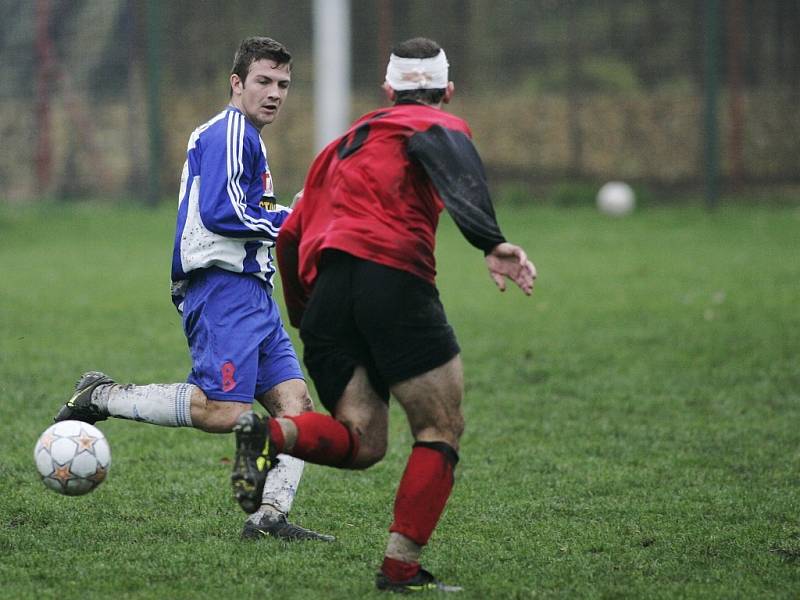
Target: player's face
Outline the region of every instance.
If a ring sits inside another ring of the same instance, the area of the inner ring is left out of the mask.
[[[231,83],[233,91],[232,102],[258,129],[273,122],[287,96],[291,78],[289,65],[278,65],[273,60],[263,59],[252,62],[244,83],[235,74],[231,76]]]

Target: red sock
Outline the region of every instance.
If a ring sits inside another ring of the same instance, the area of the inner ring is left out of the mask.
[[[405,581],[414,577],[420,571],[420,564],[417,562],[406,562],[388,557],[384,557],[383,563],[381,567],[381,571],[389,580],[396,582]]]
[[[398,489],[394,507],[394,520],[389,531],[402,534],[421,546],[427,543],[442,513],[453,486],[453,475],[458,456],[452,447],[442,442],[418,442],[414,446]]]
[[[285,446],[285,437],[281,428],[278,422],[275,418],[270,418],[267,423],[268,424],[270,445],[274,446],[280,452],[282,452]]]
[[[358,450],[358,439],[345,425],[329,416],[313,412],[308,412],[297,416],[285,417],[294,423],[297,428],[297,437],[291,455],[311,463],[339,467],[346,467]],[[269,421],[270,429],[270,436],[279,452],[283,451],[284,437],[276,418]]]

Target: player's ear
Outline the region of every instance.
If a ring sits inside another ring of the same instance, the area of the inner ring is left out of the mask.
[[[390,103],[394,102],[397,96],[396,91],[385,81],[382,86],[387,99]]]
[[[230,83],[232,92],[235,96],[241,94],[241,90],[243,86],[242,82],[240,78],[235,72],[230,75]]]
[[[453,96],[455,92],[454,82],[449,81],[446,89],[445,90],[445,94],[442,100],[443,103],[449,103]]]

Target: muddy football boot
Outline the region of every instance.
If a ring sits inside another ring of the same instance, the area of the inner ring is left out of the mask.
[[[91,371],[83,374],[76,384],[74,393],[54,418],[54,422],[69,420],[76,420],[91,424],[108,419],[108,410],[100,407],[92,401],[92,394],[100,386],[116,382],[102,372]]]
[[[276,513],[266,513],[256,520],[251,517],[246,521],[241,535],[241,539],[260,539],[266,537],[271,537],[287,541],[297,541],[310,540],[331,542],[336,539],[333,535],[321,534],[289,522],[285,514]]]
[[[248,411],[241,415],[233,429],[236,441],[236,450],[231,480],[234,496],[241,507],[246,513],[251,514],[257,511],[261,505],[263,490],[267,474],[272,467],[275,459],[269,452],[269,440],[267,419],[262,418],[252,411]]]
[[[389,580],[381,571],[376,576],[376,586],[378,590],[399,593],[409,593],[430,591],[449,592],[459,592],[463,590],[462,587],[445,584],[438,580],[429,572],[424,569],[421,569],[414,577],[407,580],[397,582]]]

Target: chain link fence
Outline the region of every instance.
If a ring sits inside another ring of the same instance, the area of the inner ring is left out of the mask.
[[[534,185],[562,181],[598,182],[620,178],[656,187],[703,186],[712,156],[718,158],[721,183],[726,186],[800,184],[800,2],[775,0],[652,0],[566,0],[351,0],[353,117],[381,103],[380,89],[388,51],[395,42],[421,34],[436,39],[447,49],[457,93],[450,109],[468,119],[495,186]],[[249,35],[269,35],[284,42],[294,54],[292,93],[279,119],[263,131],[279,195],[290,196],[300,185],[313,153],[312,0],[159,1],[155,0],[4,0],[0,6],[0,201],[28,201],[38,198],[145,198],[148,187],[164,198],[175,196],[188,134],[228,102],[228,72],[239,40]],[[716,146],[709,146],[709,132],[718,131]]]

